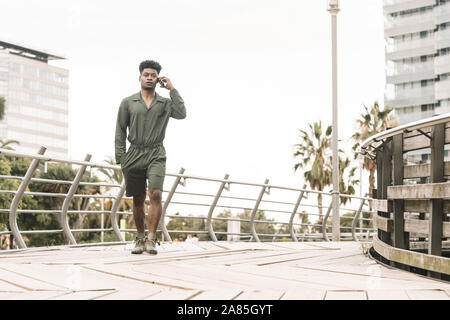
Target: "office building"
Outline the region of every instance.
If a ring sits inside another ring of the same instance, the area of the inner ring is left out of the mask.
[[[21,143],[10,145],[17,151],[36,153],[42,145],[47,148],[46,155],[60,157],[68,157],[68,80],[69,72],[65,69],[50,65],[48,60],[66,59],[61,56],[25,45],[0,40],[0,95],[6,98],[6,106],[4,119],[0,123],[0,137],[3,141],[10,140],[17,140]]]
[[[383,7],[385,22],[384,32],[386,43],[386,78],[385,105],[394,108],[394,113],[398,117],[400,124],[411,122],[432,116],[450,112],[450,0],[384,0]],[[416,160],[427,160],[429,155],[417,152],[415,156]]]

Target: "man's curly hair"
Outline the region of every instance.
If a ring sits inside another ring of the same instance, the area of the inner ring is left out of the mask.
[[[159,74],[162,68],[160,64],[158,62],[151,60],[144,60],[146,61],[142,61],[139,66],[139,71],[141,75],[142,73],[142,71],[146,68],[151,68],[157,71],[158,73]]]

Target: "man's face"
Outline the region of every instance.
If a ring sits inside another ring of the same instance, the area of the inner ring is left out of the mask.
[[[141,88],[145,90],[150,90],[156,88],[158,76],[158,72],[154,69],[150,68],[144,68],[139,78],[139,80],[141,84]]]

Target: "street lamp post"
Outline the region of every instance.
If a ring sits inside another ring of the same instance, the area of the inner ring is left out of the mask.
[[[333,117],[332,122],[332,181],[333,185],[332,200],[332,241],[340,241],[340,227],[339,204],[339,175],[338,136],[337,113],[337,15],[339,11],[339,0],[328,0],[328,10],[331,14],[332,34],[332,109],[333,109],[332,113]]]

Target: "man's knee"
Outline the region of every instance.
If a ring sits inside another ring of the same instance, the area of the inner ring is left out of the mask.
[[[144,206],[146,195],[145,193],[141,194],[143,195],[133,196],[133,205],[138,208]]]
[[[149,195],[151,203],[153,203],[157,204],[161,203],[162,199],[162,191],[157,189],[149,189]]]

